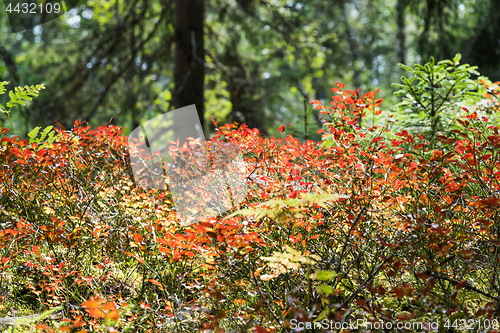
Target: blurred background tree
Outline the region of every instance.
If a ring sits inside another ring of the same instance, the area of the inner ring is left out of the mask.
[[[351,1],[289,0],[85,0],[61,18],[19,33],[11,32],[4,5],[0,1],[0,80],[10,81],[12,85],[45,83],[47,88],[36,101],[12,113],[18,133],[27,132],[33,127],[53,124],[55,119],[68,128],[75,119],[87,120],[93,125],[103,125],[113,116],[115,125],[134,128],[144,121],[167,111],[195,103],[209,134],[213,127],[208,117],[212,117],[221,123],[234,121],[258,128],[264,133],[275,134],[278,125],[291,123],[293,132],[300,132],[303,123],[304,101],[329,100],[335,81],[366,91],[380,87],[386,106],[398,103],[390,83],[398,82],[401,72],[397,65],[400,61],[410,66],[433,56],[438,60],[452,58],[458,51],[464,55],[462,61],[479,66],[479,72],[495,81],[500,79],[500,1],[496,0],[355,0]],[[320,116],[314,111],[308,126],[321,126]],[[309,130],[308,138],[317,138]]]

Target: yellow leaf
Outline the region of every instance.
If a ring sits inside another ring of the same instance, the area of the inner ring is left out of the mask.
[[[260,279],[264,281],[268,281],[276,277],[276,275],[271,275],[263,274],[265,275],[261,275],[260,278]]]
[[[54,208],[53,210],[51,207],[45,206],[43,208],[44,213],[48,215],[52,215],[55,214]]]

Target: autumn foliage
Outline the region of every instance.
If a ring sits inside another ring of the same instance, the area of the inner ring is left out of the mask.
[[[27,142],[3,130],[0,148],[0,252],[3,296],[0,305],[3,315],[11,308],[40,312],[61,305],[60,314],[36,324],[46,332],[197,332],[293,332],[292,319],[304,322],[325,319],[339,322],[359,319],[390,322],[458,319],[497,318],[500,313],[500,213],[500,128],[475,109],[467,108],[451,129],[452,136],[439,135],[439,142],[431,144],[422,134],[391,130],[392,118],[385,125],[375,125],[382,101],[372,92],[349,91],[339,84],[333,91],[331,107],[314,102],[327,121],[321,142],[301,142],[279,127],[280,138],[263,138],[256,129],[230,124],[219,127],[211,142],[223,141],[237,144],[243,150],[249,175],[247,199],[238,209],[188,226],[178,226],[170,196],[167,190],[145,190],[135,184],[128,164],[127,141],[121,128],[106,125],[95,129],[77,120],[71,130],[57,128],[52,142]]]

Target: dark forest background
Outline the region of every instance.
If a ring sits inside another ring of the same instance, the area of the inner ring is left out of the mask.
[[[214,130],[209,116],[221,123],[234,121],[258,128],[265,133],[274,133],[279,125],[291,123],[297,132],[300,117],[289,109],[303,110],[305,101],[330,99],[331,89],[337,80],[351,88],[360,87],[364,91],[380,88],[385,107],[397,103],[391,83],[398,82],[402,72],[397,63],[411,65],[426,62],[431,55],[439,60],[452,58],[456,53],[462,53],[462,62],[479,66],[479,72],[494,81],[500,80],[500,0],[356,0],[352,1],[282,0],[84,0],[63,17],[19,33],[11,31],[4,4],[0,1],[0,81],[10,81],[10,86],[44,83],[47,87],[33,103],[12,113],[17,133],[25,133],[36,126],[53,125],[55,120],[70,128],[75,119],[87,120],[92,125],[104,125],[113,116],[115,125],[127,127],[129,131],[145,121],[165,112],[194,103],[204,121],[206,134]],[[9,127],[6,117],[0,119],[0,124]],[[314,124],[321,125],[319,115],[315,115]]]

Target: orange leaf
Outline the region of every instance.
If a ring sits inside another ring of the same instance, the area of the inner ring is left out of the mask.
[[[356,303],[362,307],[367,307],[367,303],[363,300],[362,299],[358,299],[357,301],[356,299]]]
[[[187,243],[191,243],[196,237],[196,233],[192,232],[193,233],[188,233],[187,238]]]
[[[169,243],[166,239],[160,238],[158,238],[157,241],[159,243],[165,245]]]
[[[133,236],[134,240],[138,243],[141,243],[143,238],[140,234],[136,233],[134,233]]]
[[[109,319],[116,321],[118,321],[120,316],[118,312],[119,311],[114,310],[105,315],[105,318],[106,320]]]
[[[109,302],[105,304],[102,307],[103,310],[111,310],[116,309],[116,307],[114,303],[115,302]]]
[[[254,332],[257,333],[272,333],[276,331],[274,329],[270,330],[267,329],[260,326],[256,326],[254,329]]]
[[[32,153],[32,152],[29,148],[25,148],[27,149],[24,149],[23,154],[23,158],[26,160],[28,160]]]
[[[477,311],[475,316],[478,317],[479,317],[486,313],[486,310],[483,308],[479,308],[478,311]]]
[[[195,227],[199,234],[205,234],[206,230],[206,228],[200,224],[196,224],[198,225],[195,225]]]
[[[77,321],[75,322],[70,326],[73,328],[77,328],[85,325],[85,322],[81,321]]]
[[[163,253],[170,253],[171,251],[166,247],[160,246],[159,249],[160,252]]]
[[[402,298],[403,296],[403,290],[400,288],[394,288],[393,291],[398,299]]]
[[[259,277],[260,273],[267,267],[263,266],[265,267],[258,268],[255,272],[254,275],[255,277]]]
[[[354,105],[355,103],[354,99],[353,99],[350,95],[346,97],[345,102],[351,105]],[[347,89],[344,93],[348,91]]]
[[[19,158],[23,158],[22,151],[21,149],[17,148],[13,148],[9,151],[11,151],[11,153],[15,155],[15,156]]]
[[[49,333],[54,333],[54,330],[47,325],[43,324],[38,324],[40,325],[36,325],[35,328],[44,330],[45,331]]]
[[[489,198],[483,199],[478,201],[474,203],[476,207],[488,208],[492,207],[496,207],[500,206],[500,198],[490,197]]]
[[[88,312],[91,316],[98,318],[103,318],[105,317],[105,313],[102,311],[98,309],[89,309]]]
[[[82,302],[82,306],[90,309],[95,309],[99,307],[100,307],[101,302],[93,300],[89,300],[83,303]]]
[[[175,234],[174,238],[179,241],[183,241],[186,240],[186,236],[182,234]]]

